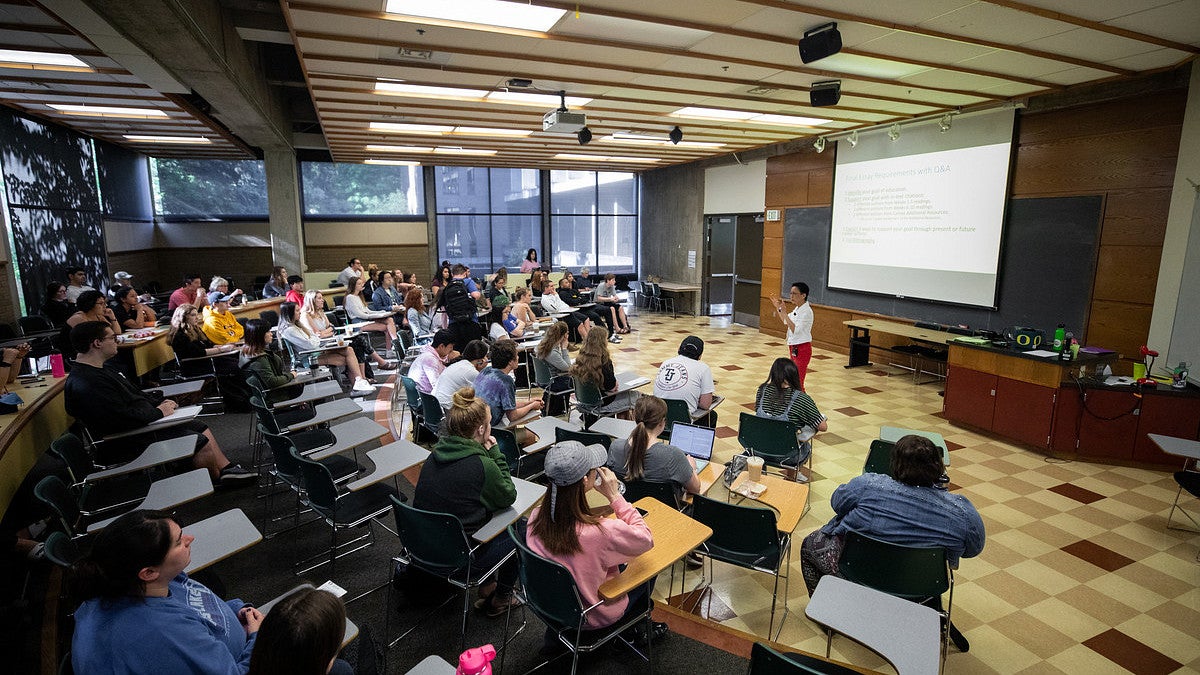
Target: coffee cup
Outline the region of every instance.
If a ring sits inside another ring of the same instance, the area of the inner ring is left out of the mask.
[[[761,479],[764,461],[761,457],[754,456],[747,459],[748,480],[752,482],[759,482]]]

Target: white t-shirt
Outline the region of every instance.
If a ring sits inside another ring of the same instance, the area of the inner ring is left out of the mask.
[[[72,303],[77,302],[79,295],[88,290],[96,290],[92,287],[86,284],[82,286],[67,285],[67,300]]]
[[[711,369],[707,364],[681,355],[677,355],[662,363],[654,382],[654,395],[660,398],[683,400],[687,402],[691,413],[695,414],[699,409],[699,400],[702,395],[714,393],[715,388]]]
[[[542,299],[542,306],[548,313],[570,313],[574,311],[554,290],[543,294]]]
[[[463,387],[473,387],[475,379],[478,373],[473,363],[464,359],[451,364],[443,371],[437,379],[432,393],[439,401],[444,408],[452,406],[454,393]]]
[[[812,341],[811,331],[814,319],[813,311],[807,301],[801,305],[797,306],[788,314],[793,324],[793,328],[788,330],[787,335],[787,345],[795,345],[807,343]]]

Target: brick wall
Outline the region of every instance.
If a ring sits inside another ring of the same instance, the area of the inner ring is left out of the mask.
[[[205,287],[213,276],[218,275],[233,279],[240,288],[249,292],[255,277],[269,275],[273,265],[271,248],[263,247],[230,247],[226,248],[161,248],[151,253],[158,258],[159,280],[165,290],[178,287],[185,273],[197,273],[203,275]]]
[[[426,285],[432,277],[433,267],[437,261],[432,260],[429,245],[387,245],[383,246],[307,246],[305,252],[308,272],[336,272],[344,269],[347,260],[356,257],[366,266],[375,262],[380,268],[393,269],[398,268],[408,271],[416,272],[421,283]]]

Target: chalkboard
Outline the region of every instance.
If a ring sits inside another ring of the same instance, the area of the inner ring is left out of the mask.
[[[781,297],[786,297],[789,284],[799,280],[810,285],[809,300],[813,303],[921,321],[1002,331],[1017,325],[1045,329],[1049,336],[1060,321],[1079,336],[1085,328],[1095,269],[1103,205],[1101,196],[1010,199],[1008,203],[1000,271],[1000,285],[996,310],[830,289],[826,286],[832,207],[791,208],[786,211],[784,227],[784,252]]]

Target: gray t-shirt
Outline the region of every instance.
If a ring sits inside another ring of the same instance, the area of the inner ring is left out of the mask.
[[[683,496],[683,486],[687,484],[695,473],[686,455],[681,449],[660,441],[648,447],[645,457],[642,480],[676,483],[676,495]],[[629,439],[617,439],[612,442],[609,449],[607,465],[619,476],[625,477]]]
[[[596,287],[596,298],[616,298],[618,292],[615,284],[611,286],[606,283],[603,283]]]

